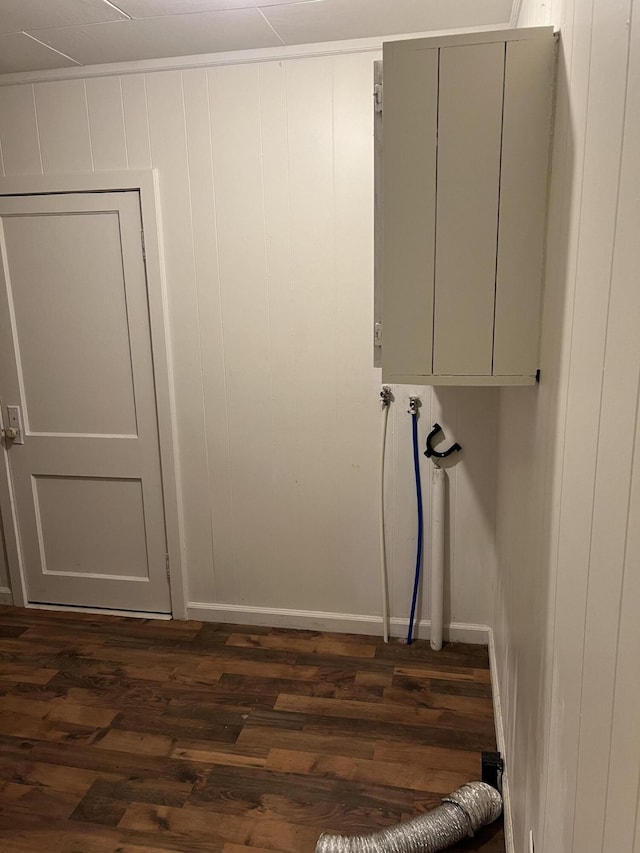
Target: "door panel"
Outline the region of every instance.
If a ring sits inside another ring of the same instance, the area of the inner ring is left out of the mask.
[[[122,577],[146,579],[149,575],[144,528],[144,512],[142,484],[140,480],[125,480],[121,479],[37,476],[32,478],[41,563],[44,573],[88,577]]]
[[[8,444],[28,601],[158,612],[170,611],[163,501],[145,272],[141,244],[141,225],[137,192],[44,195],[0,198],[0,337],[0,393],[5,426],[8,405],[22,406],[25,445]]]
[[[436,214],[438,74],[438,49],[405,49],[403,43],[387,43],[384,47],[383,171],[384,175],[383,274],[383,357],[386,376],[431,373],[433,343],[434,249]]]
[[[435,320],[433,373],[437,375],[492,375],[492,362],[501,141],[505,43],[490,43],[470,46],[442,48],[440,52],[440,81],[439,100]]]
[[[3,217],[4,235],[10,277],[8,283],[20,340],[30,344],[20,348],[21,372],[24,391],[23,412],[31,432],[86,434],[137,434],[127,315],[127,307],[120,247],[119,217],[117,212]],[[100,395],[93,392],[96,386],[104,390]]]

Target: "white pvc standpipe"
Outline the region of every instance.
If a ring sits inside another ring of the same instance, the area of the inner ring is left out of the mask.
[[[443,641],[443,612],[444,578],[445,522],[445,506],[446,474],[442,468],[434,466],[432,474],[431,572],[431,627],[430,644],[432,649],[441,650]]]
[[[385,461],[386,439],[389,404],[383,401],[382,408],[381,449],[379,495],[379,532],[381,584],[382,616],[384,642],[389,643],[389,627],[387,579],[384,500],[385,492]]]

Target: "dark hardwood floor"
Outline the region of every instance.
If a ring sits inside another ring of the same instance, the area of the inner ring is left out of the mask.
[[[442,796],[467,781],[480,778],[480,751],[496,748],[486,648],[452,644],[435,654],[425,642],[384,644],[379,638],[188,622],[168,622],[0,607],[0,850],[81,853],[161,851],[219,851],[223,853],[312,853],[322,830],[350,833],[373,831],[434,807]],[[451,850],[505,853],[500,821]]]

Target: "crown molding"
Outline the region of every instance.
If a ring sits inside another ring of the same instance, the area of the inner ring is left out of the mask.
[[[417,33],[384,36],[372,38],[275,47],[247,50],[124,62],[37,71],[21,72],[0,75],[0,86],[20,84],[58,81],[72,79],[159,72],[170,70],[183,70],[283,60],[292,60],[313,57],[380,52],[384,41],[446,36],[466,33],[487,32],[509,28],[509,23],[500,24]]]

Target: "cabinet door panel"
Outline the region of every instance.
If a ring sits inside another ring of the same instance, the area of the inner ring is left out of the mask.
[[[393,375],[410,373],[431,374],[432,357],[434,248],[438,56],[437,49],[406,49],[401,45],[384,45],[384,152],[383,156],[384,188],[383,327],[383,356],[386,376],[392,381]]]
[[[437,375],[492,375],[493,327],[500,172],[500,160],[505,44],[495,43],[442,48],[440,54],[437,184],[437,217],[433,372]]]
[[[542,286],[548,165],[555,52],[553,39],[509,42],[507,46],[504,109],[495,324],[494,375],[534,375],[538,366],[540,300]]]

